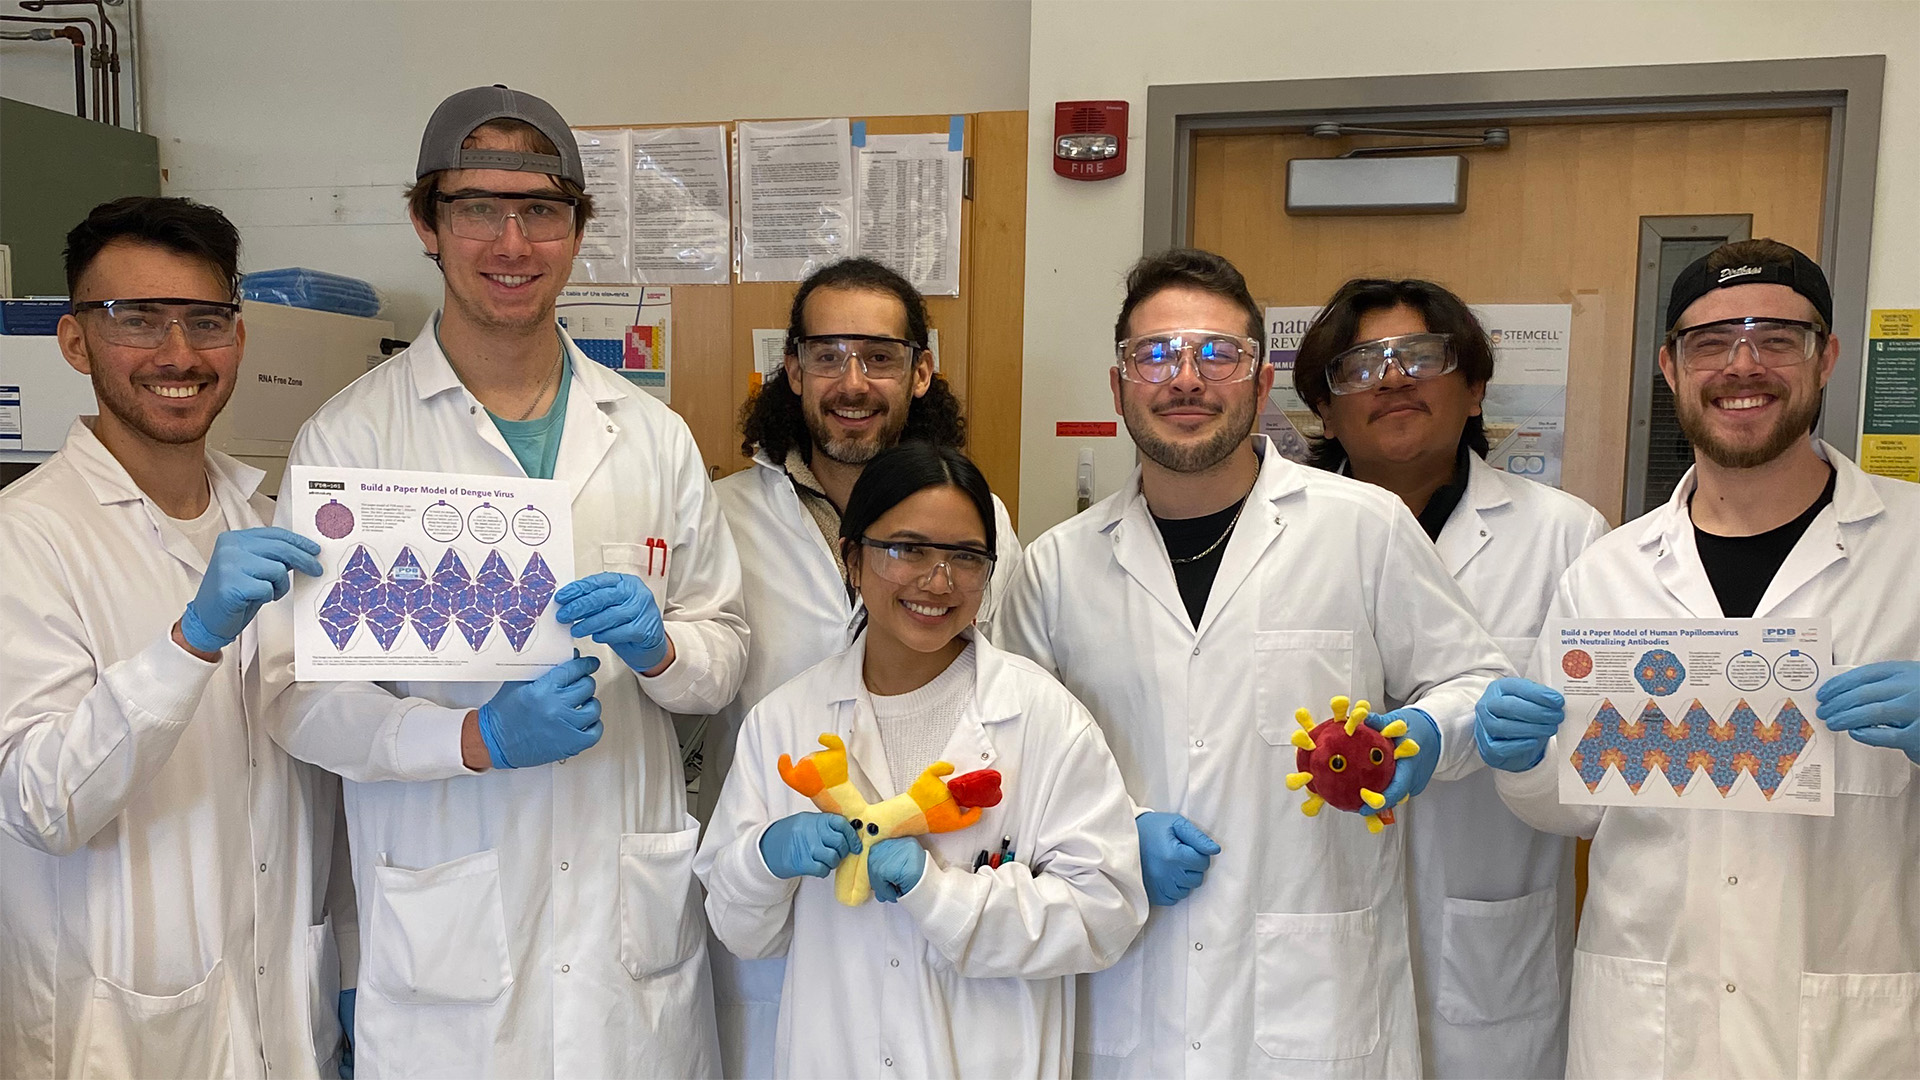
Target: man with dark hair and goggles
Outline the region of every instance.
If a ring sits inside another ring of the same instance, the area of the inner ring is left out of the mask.
[[[841,379],[850,364],[857,364],[862,376],[870,380],[898,381],[906,377],[923,347],[902,338],[862,334],[828,334],[796,338],[793,351],[803,372],[809,376],[830,380]]]
[[[1127,338],[1115,343],[1122,379],[1159,386],[1174,378],[1184,363],[1191,362],[1202,379],[1216,383],[1245,381],[1255,377],[1261,363],[1261,346],[1257,339],[1199,329],[1177,329]]]
[[[1433,379],[1454,372],[1459,365],[1448,334],[1422,332],[1400,335],[1359,343],[1332,357],[1326,368],[1327,382],[1332,393],[1339,395],[1362,393],[1379,387],[1390,368],[1413,380]]]

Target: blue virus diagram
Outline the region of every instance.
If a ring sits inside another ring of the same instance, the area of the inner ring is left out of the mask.
[[[1686,672],[1679,658],[1672,651],[1665,649],[1654,649],[1644,653],[1634,668],[1635,678],[1646,692],[1657,697],[1663,697],[1676,693],[1685,678]]]
[[[448,547],[429,576],[411,547],[403,548],[384,573],[365,545],[358,545],[346,561],[339,578],[328,591],[317,613],[319,622],[336,649],[344,651],[364,626],[383,651],[391,651],[409,625],[426,648],[438,651],[453,626],[471,650],[480,651],[497,626],[516,652],[522,650],[557,589],[556,577],[538,553],[532,554],[517,577],[498,550],[489,550],[477,574],[471,574],[458,551]]]
[[[1704,774],[1725,798],[1741,772],[1746,772],[1770,801],[1800,755],[1815,737],[1813,725],[1792,698],[1784,701],[1767,721],[1744,698],[1735,704],[1724,719],[1717,719],[1697,700],[1676,718],[1670,718],[1655,702],[1649,701],[1630,719],[1609,700],[1603,702],[1569,759],[1590,792],[1596,790],[1609,769],[1617,771],[1636,795],[1651,772],[1661,772],[1675,793],[1684,793],[1698,774]]]

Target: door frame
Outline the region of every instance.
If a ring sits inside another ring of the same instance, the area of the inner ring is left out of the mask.
[[[1378,125],[1704,118],[1771,113],[1825,112],[1830,122],[1826,192],[1822,207],[1821,260],[1833,288],[1835,334],[1847,345],[1829,383],[1818,434],[1848,454],[1856,452],[1859,440],[1862,372],[1868,320],[1868,278],[1885,64],[1883,54],[1796,59],[1148,86],[1147,98],[1143,254],[1188,243],[1192,136],[1205,130],[1306,131],[1314,124],[1331,121]]]

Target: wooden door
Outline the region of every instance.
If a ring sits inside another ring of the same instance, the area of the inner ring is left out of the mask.
[[[1471,303],[1571,303],[1573,309],[1562,486],[1596,506],[1616,525],[1622,520],[1640,218],[1644,215],[1752,214],[1752,236],[1770,236],[1817,257],[1827,165],[1828,120],[1822,115],[1552,123],[1512,126],[1509,149],[1468,152],[1467,206],[1461,214],[1335,217],[1290,216],[1284,211],[1286,163],[1290,158],[1335,156],[1356,145],[1395,141],[1379,139],[1322,140],[1301,133],[1202,133],[1194,142],[1189,232],[1194,245],[1224,254],[1242,270],[1262,305],[1321,305],[1343,281],[1355,276],[1422,277],[1440,282]]]

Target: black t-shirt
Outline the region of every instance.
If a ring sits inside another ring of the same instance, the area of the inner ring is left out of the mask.
[[[1200,517],[1184,519],[1166,519],[1155,515],[1153,519],[1160,532],[1171,561],[1179,591],[1192,623],[1197,627],[1228,543],[1228,536],[1244,503],[1244,499],[1218,512]]]
[[[1750,536],[1728,537],[1707,533],[1696,525],[1694,529],[1697,548],[1724,615],[1729,618],[1751,618],[1776,573],[1817,515],[1832,502],[1837,476],[1830,468],[1829,478],[1821,494],[1807,509],[1790,522],[1769,531]]]
[[[1438,538],[1468,487],[1470,472],[1468,456],[1471,452],[1463,442],[1458,451],[1454,475],[1447,484],[1434,492],[1417,518],[1419,523],[1431,541],[1437,542]]]

